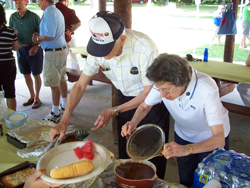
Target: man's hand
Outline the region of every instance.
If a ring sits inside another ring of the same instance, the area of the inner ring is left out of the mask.
[[[32,175],[26,179],[24,186],[24,188],[41,188],[58,187],[62,185],[63,184],[59,184],[51,183],[45,181],[40,178],[46,171],[45,169],[43,170],[36,171],[33,175]]]
[[[122,127],[121,136],[123,137],[131,134],[131,132],[133,132],[136,128],[137,127],[133,121],[130,121],[128,122],[124,125]]]
[[[37,52],[39,47],[37,45],[33,45],[35,46],[32,46],[28,52],[29,54],[29,56],[33,56],[36,55]]]
[[[67,35],[71,35],[71,31],[68,29],[66,29],[65,34]]]
[[[107,125],[111,117],[113,116],[114,112],[113,108],[110,108],[106,110],[101,113],[98,117],[94,124],[96,126],[95,130],[97,130],[101,128],[102,127],[108,126]]]
[[[50,133],[50,139],[53,140],[54,140],[57,134],[59,134],[58,142],[59,141],[61,141],[63,137],[64,137],[67,130],[67,124],[60,122],[60,123],[56,125],[57,126],[51,128]]]
[[[38,43],[40,42],[37,41],[37,37],[40,35],[38,34],[40,33],[37,32],[33,33],[32,40],[32,41],[37,44]]]

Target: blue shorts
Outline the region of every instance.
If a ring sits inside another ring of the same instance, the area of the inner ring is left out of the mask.
[[[16,71],[16,67],[15,60],[10,60],[12,61],[4,62],[0,62],[0,89],[2,88],[4,90],[5,94],[5,98],[15,98],[15,87]]]
[[[42,73],[43,67],[43,50],[39,47],[36,55],[30,57],[28,52],[32,46],[26,47],[19,46],[19,50],[17,52],[17,57],[19,69],[22,74],[28,74],[32,73],[34,75],[38,75]]]

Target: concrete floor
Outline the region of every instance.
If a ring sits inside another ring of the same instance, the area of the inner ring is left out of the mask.
[[[103,83],[94,81],[94,86],[87,86],[85,94],[82,98],[79,104],[74,111],[71,117],[70,122],[71,125],[75,125],[77,128],[81,128],[85,127],[88,131],[92,127],[97,117],[101,111],[111,107],[111,86]],[[37,109],[33,109],[29,106],[25,107],[21,104],[29,98],[28,90],[25,84],[25,82],[22,76],[17,76],[20,78],[16,80],[16,91],[17,107],[17,111],[23,111],[29,114],[29,118],[36,120],[40,120],[46,116],[51,109],[51,93],[50,88],[42,86],[40,96],[42,103],[41,107]],[[250,139],[249,135],[250,129],[250,118],[248,117],[230,113],[231,128],[230,141],[230,149],[234,150],[240,153],[244,153],[250,156],[250,148],[248,144],[250,143]],[[99,130],[91,132],[93,133],[87,138],[97,143],[101,138],[102,140],[101,144],[115,154],[115,156],[118,156],[117,144],[114,144],[113,139],[111,122],[109,122],[108,126]],[[166,171],[165,180],[169,182],[179,182],[178,172],[178,168],[176,158],[168,160]],[[242,104],[242,102],[237,91],[236,90],[228,95],[222,98],[222,100],[227,101],[231,101],[234,103]],[[174,141],[173,132],[173,121],[172,119],[170,129],[170,137],[169,141]],[[69,82],[68,82],[68,92],[69,94],[74,84]]]

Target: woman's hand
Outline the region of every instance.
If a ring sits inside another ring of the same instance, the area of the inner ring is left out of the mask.
[[[189,155],[189,150],[187,149],[189,149],[188,145],[180,145],[173,141],[174,142],[166,143],[164,146],[164,151],[163,149],[162,154],[166,157],[164,158],[168,159],[172,157],[181,157]]]
[[[121,136],[123,137],[131,134],[131,132],[133,132],[136,128],[137,127],[133,121],[131,121],[127,122],[124,126],[122,126]]]
[[[63,184],[59,184],[51,183],[47,182],[40,178],[46,171],[45,169],[37,171],[35,173],[26,179],[24,186],[24,188],[41,188],[58,187],[62,185]]]

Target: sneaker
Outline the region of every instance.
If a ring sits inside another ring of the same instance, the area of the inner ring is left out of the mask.
[[[46,120],[51,121],[55,123],[59,123],[62,117],[62,113],[58,114],[60,115],[55,115],[54,112],[51,111],[43,120]]]
[[[62,103],[61,105],[60,103],[59,112],[63,114],[65,110],[66,109],[62,107]]]

